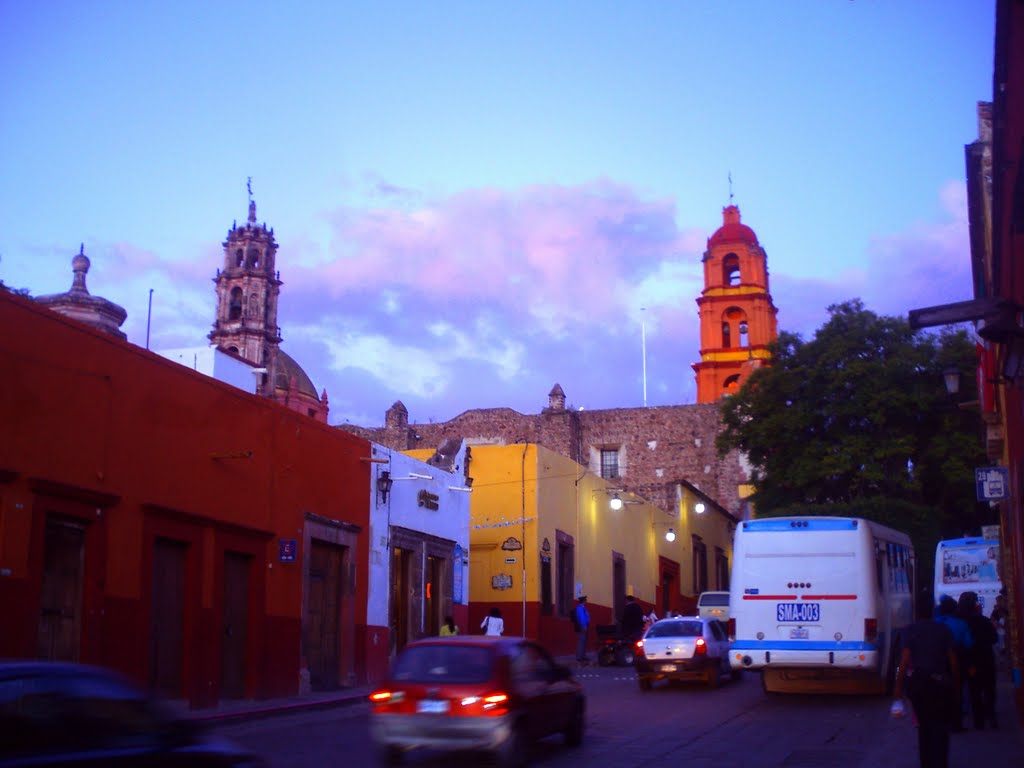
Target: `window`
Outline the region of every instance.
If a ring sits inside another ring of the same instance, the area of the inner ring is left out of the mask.
[[[558,616],[568,617],[574,609],[574,542],[571,536],[561,531],[556,530],[557,606]]]
[[[748,325],[745,320],[739,323],[740,344],[738,345],[741,347],[749,347],[748,329]]]
[[[726,379],[723,385],[723,394],[734,394],[739,389],[740,381],[740,374],[733,374]]]
[[[236,286],[230,291],[229,308],[229,320],[235,320],[240,319],[242,314],[243,296],[242,288]]]
[[[729,322],[725,321],[722,324],[722,347],[727,348],[731,347],[731,330]]]
[[[737,286],[741,284],[741,279],[738,256],[734,253],[728,253],[723,260],[723,285],[728,286]]]
[[[715,575],[716,589],[724,591],[729,589],[729,568],[728,559],[724,551],[721,547],[715,547]],[[726,598],[726,605],[728,605],[728,598]]]
[[[541,611],[542,615],[550,616],[553,612],[552,569],[551,564],[551,558],[546,554],[542,554],[541,559]]]
[[[694,593],[699,594],[707,590],[707,548],[700,536],[693,535],[692,540],[693,556],[692,561],[693,575],[692,573]]]
[[[601,477],[605,479],[612,479],[620,477],[619,466],[619,453],[618,449],[601,449]]]

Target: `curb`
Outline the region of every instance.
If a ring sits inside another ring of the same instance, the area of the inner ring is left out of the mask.
[[[266,703],[248,708],[225,711],[199,711],[189,714],[187,720],[214,725],[223,725],[284,715],[320,710],[346,707],[367,701],[367,694],[360,692],[336,697],[303,701],[284,702],[277,704]]]

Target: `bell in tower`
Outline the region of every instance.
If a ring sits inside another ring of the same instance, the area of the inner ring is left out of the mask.
[[[736,392],[753,370],[770,361],[769,345],[777,339],[777,312],[769,292],[766,254],[752,229],[741,223],[739,207],[730,205],[723,209],[723,224],[708,240],[703,259],[705,287],[697,300],[700,320],[700,362],[692,364],[696,374],[697,403],[715,402],[726,395]]]

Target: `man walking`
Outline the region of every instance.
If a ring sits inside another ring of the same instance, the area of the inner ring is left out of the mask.
[[[588,631],[590,622],[589,613],[586,606],[587,599],[587,595],[581,595],[574,610],[574,622],[577,635],[577,641],[576,658],[579,665],[584,666],[588,664],[588,660],[586,652]]]

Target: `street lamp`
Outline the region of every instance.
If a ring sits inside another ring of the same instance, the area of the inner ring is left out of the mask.
[[[617,511],[621,509],[623,505],[623,502],[620,496],[617,493],[612,495],[611,499],[609,501],[609,505],[611,509]]]
[[[703,514],[706,508],[705,504],[702,502],[697,502],[694,507],[694,511],[698,514]]]

